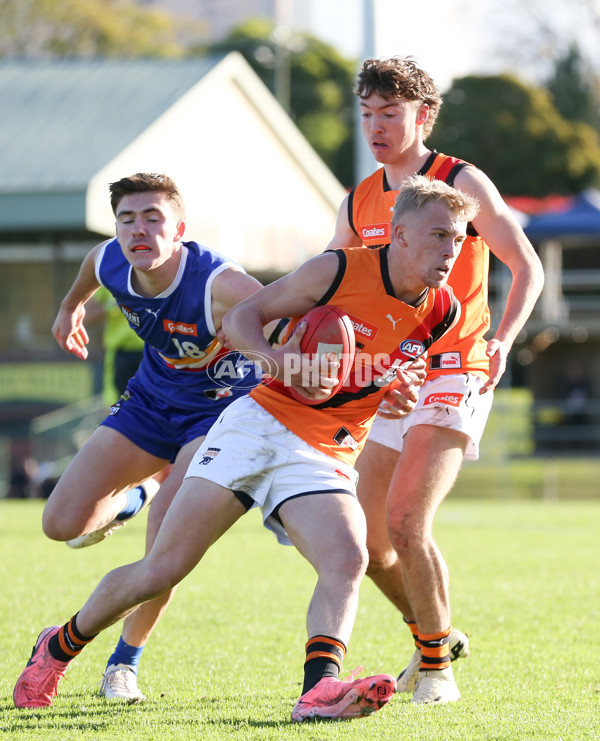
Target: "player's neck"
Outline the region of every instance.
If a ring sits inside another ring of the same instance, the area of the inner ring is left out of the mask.
[[[426,162],[432,152],[423,145],[414,151],[409,151],[392,163],[384,163],[384,167],[387,183],[392,190],[398,190],[403,182],[409,177],[418,173]]]
[[[392,285],[394,289],[395,297],[406,304],[413,306],[418,306],[423,300],[426,294],[429,289],[421,284],[408,285],[405,281],[399,280],[395,282],[392,278]]]
[[[182,251],[180,250],[159,266],[152,269],[143,271],[135,268],[132,271],[131,280],[134,291],[139,295],[148,298],[153,298],[159,295],[165,291],[171,286],[177,275],[182,256]]]
[[[412,271],[407,270],[397,243],[396,244],[393,240],[388,251],[388,266],[389,276],[395,296],[400,301],[413,306],[420,304],[428,289],[421,279],[415,275]]]

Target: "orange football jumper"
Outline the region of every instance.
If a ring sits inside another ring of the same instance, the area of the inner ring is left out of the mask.
[[[461,317],[456,325],[430,349],[428,380],[444,374],[469,372],[487,380],[489,371],[489,360],[485,354],[487,343],[484,336],[490,327],[490,316],[488,298],[489,247],[469,224],[468,234],[448,280],[462,308]],[[366,246],[378,247],[389,243],[392,213],[396,197],[399,191],[390,189],[385,177],[385,171],[382,167],[357,185],[350,193],[348,201],[348,213],[350,225]],[[469,163],[434,151],[418,174],[434,179],[440,179],[453,186],[455,175]]]
[[[388,269],[388,248],[374,251],[357,248],[335,251],[339,261],[337,274],[330,288],[318,303],[335,305],[349,315],[355,330],[357,353],[348,380],[332,398],[317,405],[307,405],[295,400],[281,382],[269,379],[251,391],[251,396],[284,425],[307,443],[328,455],[353,465],[364,444],[373,419],[388,385],[395,376],[395,371],[387,372],[389,368],[414,359],[445,333],[461,309],[449,287],[427,290],[418,306],[409,305],[395,297]],[[302,317],[296,317],[289,323],[291,332]]]

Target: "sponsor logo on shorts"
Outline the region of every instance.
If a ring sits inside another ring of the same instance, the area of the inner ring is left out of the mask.
[[[336,443],[337,444],[342,447],[348,447],[354,450],[358,448],[358,442],[345,427],[341,427],[334,436],[333,438]]]
[[[338,469],[335,469],[335,473],[340,477],[349,480],[351,480],[349,475],[342,471]]]
[[[388,239],[389,237],[390,224],[376,224],[374,225],[368,225],[361,228],[360,233],[362,239],[367,240],[377,238],[383,238]]]
[[[123,304],[120,304],[120,308],[122,312],[125,317],[129,322],[137,327],[141,327],[141,322],[140,315],[127,307]]]
[[[199,465],[206,465],[209,463],[217,456],[221,449],[219,448],[208,448],[204,455],[202,460],[199,463]]]
[[[412,358],[418,358],[425,350],[425,346],[421,341],[413,339],[406,339],[400,344],[399,348],[402,353],[406,356]]]
[[[463,394],[453,393],[434,393],[427,396],[424,402],[424,405],[437,404],[441,404],[456,407],[458,407],[465,396]]]
[[[362,337],[370,340],[374,340],[378,334],[379,328],[376,326],[366,322],[354,316],[349,314],[349,316],[356,334]]]
[[[111,406],[109,412],[109,416],[113,416],[117,414],[121,408],[124,402],[126,402],[131,396],[130,392],[127,389],[121,396],[117,402]]]
[[[172,334],[174,333],[178,333],[190,336],[198,336],[197,328],[197,324],[188,324],[167,319],[163,319],[163,326],[166,331]]]

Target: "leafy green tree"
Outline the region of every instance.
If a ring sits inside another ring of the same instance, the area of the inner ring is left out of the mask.
[[[177,39],[177,24],[169,13],[144,7],[130,0],[1,0],[0,5],[0,57],[17,56],[21,58],[60,57],[83,57],[96,56],[129,58],[134,57],[178,57],[183,55],[184,49]]]
[[[351,187],[354,179],[354,98],[352,91],[355,73],[354,62],[343,57],[336,49],[308,34],[296,34],[282,38],[269,20],[256,18],[248,21],[233,29],[224,41],[209,47],[208,51],[214,52],[236,50],[242,53],[266,85],[280,100],[307,139],[343,184]],[[207,52],[204,46],[191,50],[192,54]]]
[[[577,44],[573,43],[569,48],[556,62],[553,73],[547,81],[546,86],[550,93],[557,109],[564,118],[570,121],[579,121],[590,124],[596,128],[600,128],[600,84],[590,65],[585,61]]]
[[[470,76],[455,80],[445,97],[436,126],[428,143],[438,149],[460,157],[478,166],[490,176],[503,194],[541,196],[549,194],[572,194],[600,183],[600,141],[597,133],[589,124],[567,121],[556,109],[548,92],[541,88],[528,86],[511,76]]]

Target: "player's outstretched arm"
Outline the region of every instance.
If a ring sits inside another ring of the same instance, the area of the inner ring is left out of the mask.
[[[84,305],[100,286],[95,274],[95,258],[102,245],[98,245],[90,251],[83,261],[76,279],[71,288],[62,301],[59,311],[52,327],[52,332],[60,347],[84,360],[88,357],[87,345],[90,339],[83,324],[86,312]]]
[[[457,177],[455,186],[479,199],[480,209],[473,223],[477,231],[497,257],[506,264],[513,276],[503,315],[495,335],[488,343],[487,353],[490,359],[489,379],[479,392],[483,394],[496,386],[505,371],[508,354],[518,334],[530,315],[543,287],[544,277],[541,262],[529,240],[492,182],[483,172],[472,166],[463,169]]]

